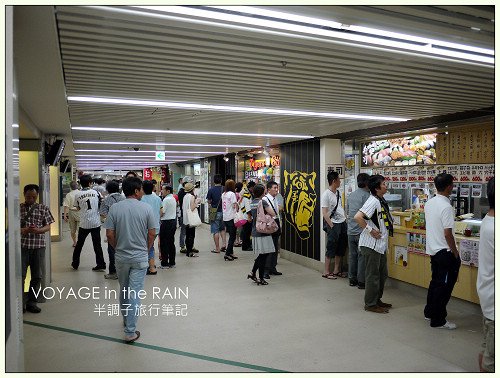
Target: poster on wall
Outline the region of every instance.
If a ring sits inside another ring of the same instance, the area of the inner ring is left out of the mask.
[[[487,183],[494,175],[494,164],[485,164],[484,167],[483,183]]]
[[[459,182],[472,182],[472,166],[469,164],[462,164],[458,166],[459,172]]]
[[[395,264],[400,266],[407,267],[408,265],[408,251],[406,247],[396,245],[395,247],[394,245],[394,262]]]
[[[459,252],[462,264],[472,266],[478,266],[479,241],[469,240],[460,240],[459,247]]]
[[[416,136],[373,141],[362,146],[362,166],[404,166],[422,164],[436,164],[436,138],[437,134],[428,134]]]
[[[426,245],[426,239],[425,234],[416,233],[408,232],[407,234],[408,248],[407,248],[409,253],[419,254],[421,255],[425,255]]]

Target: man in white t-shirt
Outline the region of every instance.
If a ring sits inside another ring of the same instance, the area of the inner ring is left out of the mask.
[[[162,190],[162,194],[164,197],[162,204],[161,216],[160,239],[161,261],[160,269],[174,268],[176,264],[175,261],[175,256],[176,252],[174,239],[176,230],[177,208],[177,203],[172,193],[174,189],[169,185],[163,185]]]
[[[341,271],[341,262],[346,250],[347,244],[347,224],[344,210],[341,203],[341,196],[338,190],[341,182],[338,172],[330,171],[327,176],[329,187],[321,197],[321,202],[323,221],[323,229],[327,234],[327,240],[325,256],[325,269],[322,278],[333,279],[340,277],[344,278],[348,276]],[[331,258],[334,258],[334,271],[330,272]]]
[[[428,288],[427,303],[424,310],[424,317],[430,321],[430,327],[451,330],[456,328],[456,324],[446,321],[447,314],[446,307],[457,279],[461,262],[454,236],[454,211],[449,199],[453,189],[453,176],[446,173],[440,173],[434,179],[437,195],[429,200],[424,206],[426,227],[426,253],[430,255],[432,277]]]
[[[393,305],[380,301],[383,295],[385,283],[388,276],[387,261],[387,249],[389,236],[392,236],[393,227],[393,223],[388,204],[383,197],[387,190],[386,183],[384,177],[380,175],[372,175],[368,180],[368,185],[371,195],[356,214],[354,218],[363,231],[361,232],[359,240],[359,247],[365,259],[365,310],[377,313],[388,313],[389,309]]]
[[[494,360],[495,356],[495,336],[494,332],[495,322],[494,312],[495,296],[494,280],[495,262],[494,239],[494,218],[495,214],[494,207],[494,177],[488,182],[487,189],[487,194],[489,205],[489,210],[483,219],[480,230],[479,257],[479,263],[477,281],[477,290],[483,315],[483,321],[484,339],[483,350],[479,356],[480,372],[495,372]]]

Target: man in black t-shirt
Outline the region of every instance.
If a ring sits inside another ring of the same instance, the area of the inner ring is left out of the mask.
[[[213,237],[215,245],[215,250],[212,250],[213,253],[225,252],[226,240],[226,234],[223,219],[221,198],[224,191],[224,189],[221,184],[222,180],[221,175],[217,174],[214,177],[214,186],[210,188],[207,194],[207,198],[208,202],[212,208],[217,209],[216,215],[214,220],[210,222],[211,230]],[[222,247],[220,247],[219,239],[222,238]]]

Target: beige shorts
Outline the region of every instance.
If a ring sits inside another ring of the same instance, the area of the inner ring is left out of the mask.
[[[79,215],[79,211],[75,210],[70,210],[69,213],[69,217],[68,221],[70,229],[71,234],[75,234],[77,232],[79,224],[80,219]]]
[[[483,326],[484,340],[483,347],[484,347],[482,363],[482,367],[485,371],[490,372],[495,372],[495,329],[494,320],[490,320],[484,317],[483,318]]]

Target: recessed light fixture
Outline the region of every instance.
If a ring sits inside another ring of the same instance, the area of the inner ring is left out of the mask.
[[[258,148],[261,146],[237,145],[210,144],[194,144],[172,143],[163,143],[157,142],[153,143],[147,142],[133,142],[111,141],[105,141],[99,140],[97,141],[73,141],[74,144],[90,144],[88,145],[97,144],[122,145],[131,145],[135,146],[138,145],[144,145],[155,146],[158,148],[165,146],[171,146],[194,147],[210,147],[233,148]]]
[[[235,106],[210,105],[190,103],[182,103],[163,101],[144,100],[120,98],[111,98],[80,96],[69,96],[67,101],[74,102],[85,102],[124,105],[137,106],[149,106],[172,108],[201,109],[229,112],[254,113],[277,115],[325,118],[344,119],[355,119],[381,121],[390,121],[399,122],[406,121],[409,119],[403,118],[379,116],[350,114],[323,112],[319,112],[266,108],[260,108]],[[128,132],[144,132],[190,134],[225,135],[262,136],[290,137],[295,138],[314,138],[310,135],[285,135],[263,134],[228,133],[216,132],[184,131],[160,130],[150,130],[138,129],[134,130],[128,129],[122,129]],[[73,130],[104,131],[103,128],[89,127],[72,127]],[[114,131],[121,130],[116,128]]]
[[[493,50],[425,38],[382,30],[351,25],[346,25],[336,22],[252,7],[240,6],[135,6],[128,8],[116,8],[96,6],[95,8],[108,11],[163,19],[183,21],[207,25],[215,25],[221,27],[287,36],[294,38],[303,38],[319,40],[323,42],[342,44],[406,54],[415,54],[433,58],[451,60],[474,64],[481,63],[494,64],[494,54]]]
[[[232,132],[219,132],[191,130],[175,130],[153,129],[145,129],[139,128],[135,129],[123,128],[99,127],[87,127],[89,126],[82,127],[76,126],[71,128],[74,130],[87,131],[94,131],[117,132],[124,133],[122,132],[141,133],[166,134],[187,134],[192,135],[196,134],[203,135],[234,136],[270,137],[287,138],[298,138],[302,139],[313,138],[313,136],[309,135],[297,135],[275,134],[246,133]]]

